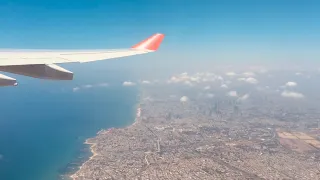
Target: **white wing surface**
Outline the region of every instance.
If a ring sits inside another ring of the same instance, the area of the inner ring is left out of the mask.
[[[165,35],[158,33],[131,47],[127,49],[98,50],[37,50],[0,50],[0,71],[8,72],[23,75],[44,79],[63,80],[73,80],[73,73],[54,64],[77,62],[81,63],[102,60],[125,57],[130,56],[148,53],[156,51],[159,47]],[[15,79],[5,76],[0,74],[0,86],[18,85]]]

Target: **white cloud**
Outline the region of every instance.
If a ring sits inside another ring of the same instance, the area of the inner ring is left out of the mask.
[[[194,82],[200,82],[200,77],[191,77],[190,80]]]
[[[184,96],[180,98],[181,103],[182,102],[185,102],[189,100],[190,99],[186,96]]]
[[[177,83],[186,81],[190,79],[187,75],[186,73],[182,73],[182,75],[176,76],[172,76],[170,79],[169,81],[168,79],[168,83]]]
[[[216,75],[212,73],[204,72],[199,72],[191,75],[185,72],[177,75],[172,76],[167,82],[168,83],[181,83],[189,85],[195,85],[202,82],[214,82],[218,80],[225,84],[231,83],[231,81],[228,81],[224,82],[224,80],[222,76]],[[234,72],[228,72],[227,75],[231,76],[236,75]]]
[[[291,98],[304,98],[304,95],[300,93],[291,91],[283,91],[281,94],[281,96]]]
[[[206,73],[200,72],[198,72],[194,75],[198,76],[202,76]],[[320,68],[319,67],[319,69],[320,69]]]
[[[237,74],[234,72],[227,72],[226,75],[229,76],[235,76]]]
[[[286,86],[291,87],[297,86],[297,83],[295,82],[288,82],[287,81]]]
[[[255,76],[255,73],[251,72],[244,72],[243,75],[247,77]]]
[[[179,74],[182,76],[188,76],[188,73],[186,72]]]
[[[97,84],[89,84],[81,86],[75,87],[73,89],[72,88],[73,92],[80,91],[82,89],[88,89],[98,87],[106,87],[110,85],[107,83],[99,83]]]
[[[298,72],[294,74],[298,76],[302,75],[302,73]]]
[[[94,86],[89,84],[87,85],[82,86],[85,88],[92,88]]]
[[[73,92],[75,92],[81,89],[78,87],[74,87],[73,90]]]
[[[254,78],[250,77],[246,78],[238,78],[239,81],[242,81],[253,84],[257,84],[258,82],[258,80]]]
[[[248,83],[255,84],[259,83],[258,82],[258,80],[254,78],[250,77],[248,79],[247,77],[245,81]]]
[[[175,83],[180,81],[177,77],[173,76],[168,80],[168,83]]]
[[[236,91],[230,91],[226,94],[229,96],[233,97],[237,97],[238,95]]]
[[[132,86],[137,85],[133,82],[129,81],[125,81],[124,83],[123,81],[123,86]]]
[[[189,82],[193,83],[197,83],[211,81],[215,81],[215,77],[213,77],[213,74],[208,74],[208,75],[205,73],[199,73],[199,72],[193,75],[187,75],[189,74],[185,72],[178,75],[173,76],[166,82],[171,83],[181,83],[190,84]]]
[[[150,84],[152,82],[145,80],[144,80],[140,83],[145,84]]]
[[[221,88],[227,88],[229,87],[225,84],[223,84],[222,83]]]

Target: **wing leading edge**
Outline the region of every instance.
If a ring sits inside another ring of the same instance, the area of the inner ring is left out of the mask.
[[[77,62],[83,63],[88,62],[131,56],[153,52],[159,48],[164,36],[163,34],[157,33],[141,42],[127,49],[99,50],[79,50],[75,51],[67,50],[60,51],[56,50],[0,50],[0,71],[8,72],[38,78],[44,79],[63,80],[73,80],[73,73],[54,64]],[[0,74],[0,86],[4,86],[17,85],[16,80],[14,79]]]

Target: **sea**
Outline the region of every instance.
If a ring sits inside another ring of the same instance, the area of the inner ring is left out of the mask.
[[[75,68],[77,75],[74,81],[53,81],[41,80],[19,76],[13,76],[21,80],[18,87],[1,87],[0,93],[0,180],[49,180],[66,179],[66,175],[71,174],[76,171],[83,161],[87,160],[91,155],[88,148],[84,143],[87,138],[94,137],[99,130],[113,127],[118,128],[128,126],[133,123],[136,111],[136,106],[138,102],[138,90],[136,86],[124,87],[121,83],[131,77],[130,73],[111,70],[106,73],[104,69],[91,67],[91,72],[80,68]]]

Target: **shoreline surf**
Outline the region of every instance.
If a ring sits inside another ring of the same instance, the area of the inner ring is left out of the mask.
[[[71,174],[69,177],[72,180],[76,180],[78,172],[82,169],[84,165],[94,158],[94,157],[99,156],[99,155],[94,148],[98,144],[94,142],[90,142],[90,139],[92,139],[96,137],[101,133],[109,133],[107,132],[114,130],[112,129],[117,129],[112,127],[113,128],[106,129],[108,130],[103,129],[97,132],[95,137],[90,138],[86,139],[84,143],[84,145],[89,145],[91,156],[83,163],[79,166],[78,170]],[[120,129],[132,126],[137,123],[138,118],[140,117],[141,113],[140,103],[137,103],[136,107],[135,105],[136,112],[134,120],[130,125],[124,127],[118,128]]]

